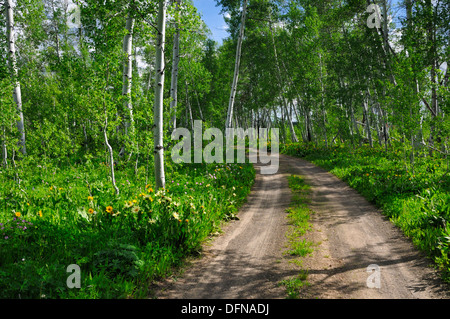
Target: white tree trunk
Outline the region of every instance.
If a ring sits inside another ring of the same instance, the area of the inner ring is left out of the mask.
[[[129,12],[126,22],[126,27],[127,33],[124,37],[123,42],[123,51],[125,55],[125,60],[123,66],[123,83],[122,94],[125,98],[124,103],[124,108],[128,113],[125,122],[125,134],[128,135],[128,130],[134,131],[134,125],[133,110],[131,98],[132,80],[132,44],[133,38],[134,20]]]
[[[286,99],[283,95],[284,91],[284,80],[282,77],[281,70],[279,64],[277,52],[274,35],[272,26],[272,22],[270,21],[271,17],[270,13],[269,16],[269,26],[274,53],[275,63],[277,71],[277,81],[280,88],[280,89],[282,104],[286,113],[287,119],[289,123],[289,126],[291,134],[291,138],[293,142],[297,143],[298,139],[294,128],[290,114],[289,115]]]
[[[323,69],[322,56],[320,52],[319,51],[320,70],[320,74],[321,94],[321,102],[322,112],[323,128],[326,145],[327,149],[329,147],[328,143],[327,128],[326,124],[327,122],[326,118],[325,101],[325,90],[323,82]]]
[[[154,147],[155,169],[155,188],[157,189],[165,187],[164,157],[163,134],[163,103],[164,81],[165,68],[164,57],[165,39],[166,17],[166,0],[159,0],[158,20],[157,29],[158,31],[156,49],[156,77],[154,109]]]
[[[7,157],[7,152],[6,139],[5,128],[3,125],[2,129],[3,133],[2,140],[2,162],[5,168],[6,167],[8,166]]]
[[[114,161],[113,150],[109,142],[107,134],[108,120],[107,113],[105,109],[105,119],[104,134],[104,138],[105,144],[108,150],[110,156],[111,174],[112,183],[116,193],[116,195],[119,195],[119,189],[116,184],[115,178],[114,167]]]
[[[235,66],[233,81],[231,89],[226,121],[225,130],[232,127],[233,112],[238,80],[239,74],[240,61],[241,55],[242,43],[244,35],[247,4],[248,0],[245,0],[244,2],[241,19],[241,24],[236,53]]]
[[[13,97],[16,104],[19,117],[17,124],[18,129],[19,133],[19,140],[20,150],[23,155],[26,155],[25,135],[24,124],[24,118],[22,110],[22,103],[20,82],[18,80],[18,73],[16,56],[15,43],[14,20],[13,10],[12,5],[12,0],[6,0],[6,9],[5,11],[6,13],[8,45],[8,50],[10,67],[14,83]]]
[[[172,57],[173,64],[171,78],[171,85],[170,94],[171,98],[170,107],[170,112],[171,116],[170,123],[170,129],[176,129],[176,114],[178,98],[178,72],[180,56],[179,55],[179,44],[180,32],[179,25],[177,19],[175,26],[176,31],[174,35],[173,50],[173,59]],[[179,8],[181,0],[175,0],[177,13],[180,13]]]
[[[367,136],[371,149],[373,146],[373,141],[372,137],[371,128],[370,115],[368,109],[368,102],[367,97],[363,96],[363,110],[366,120],[365,126],[366,128]]]

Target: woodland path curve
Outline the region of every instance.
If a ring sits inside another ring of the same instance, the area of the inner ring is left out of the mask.
[[[259,175],[259,165],[255,165],[257,172],[255,183],[246,203],[238,214],[239,220],[228,223],[223,229],[223,233],[204,247],[203,256],[193,261],[181,276],[164,281],[156,287],[156,298],[185,299],[277,299],[286,297],[285,289],[277,283],[299,274],[299,267],[289,262],[289,258],[283,253],[286,248],[288,225],[286,210],[290,203],[291,195],[286,176],[293,174],[302,175],[312,188],[310,208],[315,212],[311,219],[313,229],[306,235],[307,239],[318,244],[311,255],[302,258],[302,267],[308,271],[308,281],[310,285],[301,291],[300,298],[393,299],[435,299],[448,298],[448,287],[443,284],[427,259],[416,250],[408,239],[373,206],[354,190],[328,172],[302,159],[280,155],[280,169],[276,175]],[[379,266],[380,288],[369,288],[367,284],[368,276],[367,267],[374,264]]]

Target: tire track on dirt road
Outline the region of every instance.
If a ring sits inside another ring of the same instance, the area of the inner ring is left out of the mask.
[[[358,299],[373,298],[400,299],[417,298],[434,299],[447,297],[447,286],[442,283],[427,261],[398,230],[378,210],[355,191],[331,174],[306,161],[280,154],[280,169],[276,175],[260,175],[259,164],[255,165],[257,172],[255,183],[247,200],[238,214],[239,220],[230,222],[224,227],[221,235],[213,239],[209,245],[205,245],[202,257],[193,261],[179,278],[172,278],[157,285],[155,298],[186,299],[250,299],[257,298],[274,299],[286,297],[285,289],[277,283],[300,273],[299,268],[288,262],[288,257],[283,254],[286,248],[288,225],[286,209],[292,200],[286,177],[291,174],[302,175],[312,188],[310,208],[315,212],[310,219],[314,229],[306,235],[308,240],[318,243],[311,255],[303,258],[303,266],[308,272],[309,287],[302,288],[300,298],[354,298]],[[369,288],[367,284],[367,267],[373,264],[379,267],[380,288]]]

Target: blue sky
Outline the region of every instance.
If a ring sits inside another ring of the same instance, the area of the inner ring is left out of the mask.
[[[220,44],[221,44],[223,39],[227,37],[228,35],[226,28],[227,27],[222,14],[220,14],[221,8],[216,6],[216,0],[193,0],[194,5],[197,9],[201,15],[202,19],[203,19],[210,29],[212,33],[212,38]]]

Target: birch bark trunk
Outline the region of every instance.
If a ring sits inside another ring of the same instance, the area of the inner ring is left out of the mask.
[[[25,135],[24,124],[24,118],[22,108],[21,86],[18,80],[18,72],[16,54],[15,43],[14,20],[14,14],[12,4],[12,0],[6,0],[5,4],[6,6],[6,17],[7,25],[6,25],[8,41],[8,52],[10,67],[14,84],[13,97],[16,104],[19,117],[19,120],[17,121],[17,125],[19,133],[19,140],[20,152],[24,155],[26,155]]]
[[[107,134],[108,120],[107,113],[105,110],[105,124],[103,132],[104,134],[104,139],[106,147],[107,147],[110,158],[111,171],[111,175],[112,183],[116,193],[116,195],[119,195],[119,189],[116,184],[115,178],[114,167],[115,162],[114,161],[113,150],[109,142]]]
[[[175,27],[176,31],[174,35],[173,50],[173,64],[171,78],[171,85],[170,94],[171,98],[170,107],[170,112],[171,116],[170,123],[170,129],[176,129],[176,114],[178,99],[177,94],[178,96],[178,72],[180,56],[179,55],[179,44],[180,32],[178,20],[176,20]],[[179,7],[181,3],[181,0],[175,0],[177,13],[179,13]]]
[[[156,53],[156,77],[154,109],[154,148],[155,170],[155,189],[165,188],[164,156],[163,135],[163,96],[164,88],[165,66],[164,56],[165,42],[166,18],[166,0],[160,0],[159,3],[157,28],[158,32],[157,36]]]
[[[125,122],[125,135],[128,135],[128,130],[134,131],[134,127],[133,110],[131,98],[132,78],[132,43],[133,39],[134,19],[129,12],[126,22],[126,27],[127,33],[124,37],[123,42],[123,51],[125,55],[125,59],[123,67],[123,83],[122,94],[125,98],[124,103],[125,109],[128,113]]]
[[[367,97],[363,96],[363,109],[366,120],[366,124],[367,138],[368,138],[370,147],[373,148],[373,142],[371,130],[371,125],[369,113],[368,108],[368,104]]]
[[[189,94],[188,83],[189,82],[185,81],[185,88],[186,102],[186,106],[188,110],[189,120],[191,124],[191,128],[193,132],[194,130],[194,123],[192,109],[191,104],[189,98]]]
[[[3,135],[2,138],[2,164],[6,167],[8,166],[7,157],[7,152],[6,139],[5,128],[3,125],[2,130]]]
[[[247,5],[248,0],[245,0],[244,2],[241,19],[241,23],[239,36],[236,53],[235,66],[233,81],[231,89],[226,121],[225,126],[225,130],[232,127],[232,121],[233,117],[234,105],[236,93],[239,74],[240,61],[241,55],[242,43],[244,35],[246,15]]]
[[[283,96],[285,84],[281,74],[281,70],[279,64],[278,58],[275,41],[273,31],[272,24],[270,20],[271,19],[271,15],[269,13],[269,27],[271,35],[272,44],[274,52],[275,62],[276,67],[277,71],[278,84],[279,84],[283,106],[286,112],[287,119],[289,122],[289,126],[291,134],[291,138],[293,142],[297,143],[298,139],[293,125],[291,117],[289,114],[287,105],[285,97]]]
[[[321,100],[322,112],[322,116],[323,128],[326,145],[327,149],[328,147],[328,140],[326,122],[327,124],[325,105],[325,101],[324,97],[325,95],[325,91],[323,81],[323,69],[322,56],[320,52],[319,51],[320,70],[320,74],[321,94]]]

